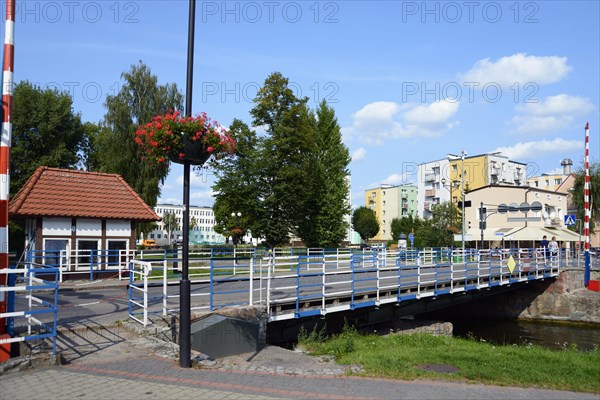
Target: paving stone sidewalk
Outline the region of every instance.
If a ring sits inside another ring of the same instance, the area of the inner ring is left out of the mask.
[[[106,314],[78,321],[85,329],[62,329],[57,340],[65,365],[30,370],[0,376],[0,398],[13,400],[42,398],[50,400],[70,398],[93,399],[284,399],[587,399],[600,400],[600,395],[538,389],[489,386],[440,381],[404,381],[345,376],[348,367],[338,365],[334,362],[275,347],[268,347],[255,354],[249,354],[201,364],[202,368],[183,369],[178,366],[178,349],[176,345],[149,337],[143,337],[127,327],[121,316]],[[83,282],[73,283],[74,291],[89,287]],[[114,286],[115,282],[108,281],[94,285]]]
[[[72,398],[109,400],[114,399],[283,399],[592,399],[599,400],[600,395],[559,391],[453,383],[444,381],[403,381],[345,376],[341,374],[346,367],[280,348],[268,347],[257,353],[221,360],[212,367],[185,369],[178,367],[177,348],[172,344],[159,343],[148,338],[141,338],[131,331],[122,327],[102,327],[88,330],[62,332],[59,342],[66,365],[30,370],[0,376],[0,392],[3,399],[59,399]],[[283,373],[293,365],[295,373]]]

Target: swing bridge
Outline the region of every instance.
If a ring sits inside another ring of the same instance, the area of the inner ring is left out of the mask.
[[[269,322],[323,315],[408,301],[476,291],[557,277],[565,260],[560,254],[551,255],[537,249],[472,250],[452,249],[435,249],[407,251],[369,251],[355,252],[338,250],[329,253],[321,249],[307,249],[305,254],[268,253],[258,257],[253,253],[213,252],[210,257],[190,253],[189,274],[192,285],[191,310],[195,312],[210,312],[224,307],[249,306],[265,307]],[[146,326],[149,322],[148,316],[152,314],[168,315],[179,312],[178,260],[134,260],[130,261],[129,316]]]
[[[191,311],[198,315],[229,307],[257,307],[265,311],[268,323],[374,308],[388,304],[417,304],[423,302],[439,302],[443,299],[481,291],[500,292],[497,288],[557,277],[562,268],[570,264],[581,265],[580,255],[562,252],[552,255],[538,249],[434,249],[391,251],[387,249],[367,250],[333,249],[276,249],[261,253],[254,249],[224,249],[207,249],[189,252],[189,277],[191,281]],[[18,266],[0,270],[1,274],[8,274],[8,285],[0,288],[1,295],[8,298],[9,310],[0,314],[0,319],[6,319],[10,331],[15,319],[25,320],[26,330],[8,338],[0,338],[0,344],[46,339],[53,340],[56,349],[58,293],[62,281],[71,273],[83,274],[92,280],[104,273],[112,273],[114,279],[128,280],[128,316],[144,326],[152,324],[152,316],[178,315],[180,307],[179,289],[182,261],[177,255],[166,252],[121,252],[117,255],[88,254],[84,255],[31,254]],[[64,260],[77,259],[76,268]]]

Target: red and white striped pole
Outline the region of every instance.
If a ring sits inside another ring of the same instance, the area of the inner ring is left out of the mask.
[[[8,211],[10,180],[10,151],[12,131],[12,115],[14,55],[15,0],[6,0],[6,15],[3,66],[2,93],[2,119],[0,147],[0,269],[8,268],[8,254],[9,250],[8,239]],[[0,313],[6,312],[6,300],[4,296],[0,296]],[[0,285],[6,285],[8,276],[7,274],[0,274]],[[6,322],[0,319],[0,334],[6,333]]]
[[[584,284],[587,288],[590,280],[590,236],[589,225],[591,213],[590,206],[590,185],[589,162],[589,121],[585,127],[585,155],[584,159],[585,169],[584,198],[584,233],[585,241],[584,245],[585,253],[585,261]]]

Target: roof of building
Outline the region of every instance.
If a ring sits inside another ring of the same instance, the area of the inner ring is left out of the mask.
[[[140,221],[157,221],[161,219],[126,182],[120,175],[51,168],[42,166],[38,168],[25,184],[11,200],[9,206],[9,214],[14,217],[27,217],[40,216],[94,218],[99,219],[116,219]]]
[[[471,193],[482,190],[487,189],[493,189],[491,188],[497,189],[497,188],[517,190],[524,190],[556,194],[557,192],[551,190],[547,190],[534,187],[530,186],[505,185],[498,184],[490,185],[483,186],[470,190],[466,191],[466,193]],[[560,192],[557,194],[566,194],[561,192]]]

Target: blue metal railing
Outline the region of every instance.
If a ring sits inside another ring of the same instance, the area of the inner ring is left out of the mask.
[[[0,273],[8,275],[7,287],[0,287],[0,296],[7,295],[7,312],[0,314],[0,318],[6,318],[7,324],[7,330],[10,338],[0,339],[0,343],[12,343],[51,339],[52,343],[52,354],[56,354],[57,323],[59,272],[57,268],[27,262],[8,268],[0,269]],[[49,290],[52,291],[51,302],[39,296],[40,290],[46,294]],[[15,318],[26,321],[22,325],[15,327]]]

